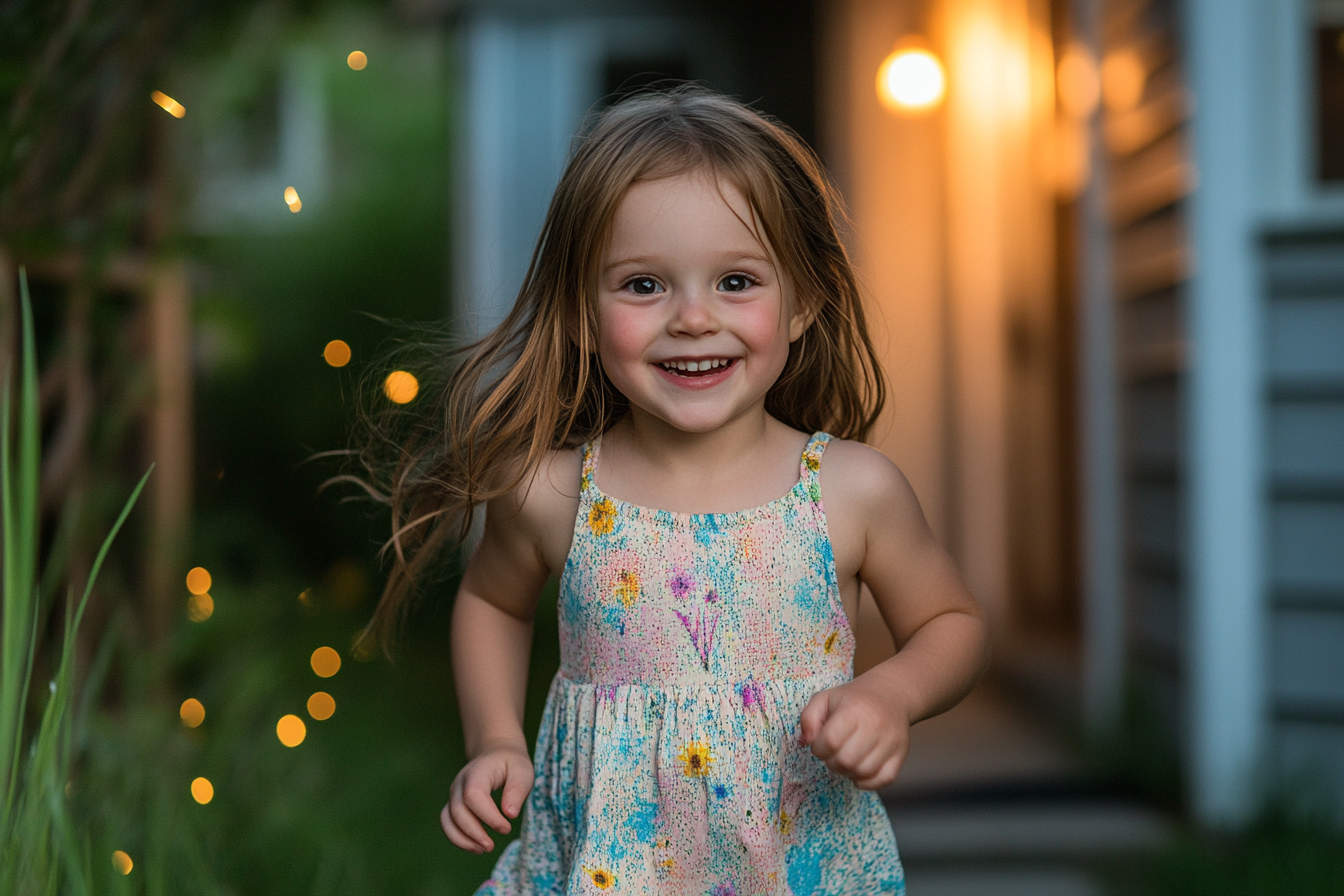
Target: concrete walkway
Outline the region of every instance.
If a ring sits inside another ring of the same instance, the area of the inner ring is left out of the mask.
[[[1002,689],[989,680],[953,711],[915,726],[909,758],[899,780],[884,793],[906,869],[909,892],[914,896],[1098,896],[1103,890],[1092,868],[1097,860],[1159,849],[1171,836],[1171,822],[1143,804],[1099,796],[1088,791],[1080,762],[1045,725],[1031,717]]]

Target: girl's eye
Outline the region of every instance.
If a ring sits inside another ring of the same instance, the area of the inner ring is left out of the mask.
[[[753,281],[748,276],[741,274],[733,274],[724,278],[720,282],[720,288],[725,291],[731,292],[742,291],[750,287]]]
[[[651,295],[659,291],[659,284],[653,278],[645,277],[640,277],[632,280],[627,283],[628,288],[637,295]]]

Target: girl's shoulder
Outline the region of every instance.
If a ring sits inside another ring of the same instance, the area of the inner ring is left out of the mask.
[[[913,512],[922,516],[910,483],[895,463],[877,449],[857,441],[831,437],[827,445],[820,468],[821,489],[829,514],[838,511],[865,517],[871,514],[886,516]]]
[[[578,507],[583,453],[580,447],[547,451],[530,475],[524,476],[513,489],[491,502],[487,514],[515,528],[532,543],[555,573],[563,567]]]

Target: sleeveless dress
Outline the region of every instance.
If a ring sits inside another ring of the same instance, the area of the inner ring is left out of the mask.
[[[802,456],[799,481],[785,496],[756,508],[732,513],[686,514],[640,507],[608,497],[595,484],[601,437],[584,447],[579,511],[558,597],[561,667],[551,686],[535,750],[535,784],[525,808],[520,837],[506,848],[479,894],[627,894],[679,896],[796,896],[904,894],[904,876],[889,819],[876,793],[860,791],[798,744],[800,713],[814,693],[852,679],[854,638],[841,602],[819,483],[819,468],[829,435],[813,435]]]

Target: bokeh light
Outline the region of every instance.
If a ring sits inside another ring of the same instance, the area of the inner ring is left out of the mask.
[[[284,746],[292,748],[302,743],[306,736],[306,727],[303,721],[297,716],[293,714],[287,714],[278,721],[276,728],[277,737]]]
[[[194,622],[202,622],[208,620],[214,612],[214,602],[212,596],[208,594],[192,595],[188,598],[187,612],[188,618]]]
[[[347,57],[347,64],[352,70],[359,71],[363,70],[367,64],[367,56],[363,51],[355,50],[350,53]]]
[[[1056,80],[1060,107],[1067,115],[1079,119],[1086,119],[1096,110],[1101,94],[1101,84],[1095,59],[1087,48],[1079,44],[1072,44],[1062,54],[1057,65]]]
[[[209,572],[203,567],[195,567],[188,572],[186,578],[186,584],[188,589],[192,594],[201,595],[209,591],[212,584],[212,578]]]
[[[197,698],[188,698],[181,705],[179,714],[184,725],[190,728],[195,728],[202,724],[205,718],[206,712],[202,703]]]
[[[918,114],[933,110],[943,99],[946,88],[946,80],[941,61],[930,51],[916,47],[895,49],[881,64],[877,77],[877,92],[879,99],[888,110],[900,114]]]
[[[1103,98],[1107,107],[1114,111],[1127,111],[1137,106],[1142,99],[1146,86],[1147,74],[1143,60],[1134,49],[1120,49],[1108,53],[1104,58],[1101,69],[1101,81]]]
[[[111,860],[114,869],[121,875],[129,875],[135,865],[128,854],[121,850],[115,850],[112,854]]]
[[[336,707],[334,698],[326,692],[319,691],[312,694],[307,701],[307,709],[311,717],[316,720],[323,721],[328,719],[334,714]]]
[[[179,102],[160,91],[156,90],[151,93],[151,100],[162,108],[172,116],[179,119],[183,118],[185,114],[185,109]]]
[[[324,348],[323,355],[324,359],[330,366],[339,368],[345,366],[351,360],[352,352],[350,346],[342,340],[337,339],[329,341]]]
[[[330,678],[338,672],[341,666],[341,659],[339,653],[329,646],[322,646],[315,650],[311,656],[310,663],[314,673],[323,678]]]
[[[285,188],[284,197],[286,203],[292,213],[298,213],[302,208],[302,203],[295,187],[289,186]]]
[[[418,393],[419,386],[416,377],[408,372],[401,370],[396,370],[388,375],[384,384],[384,391],[388,398],[395,403],[406,404],[415,398]]]
[[[208,804],[213,799],[214,793],[214,788],[211,782],[205,777],[197,777],[191,783],[190,790],[195,801],[202,805]]]

